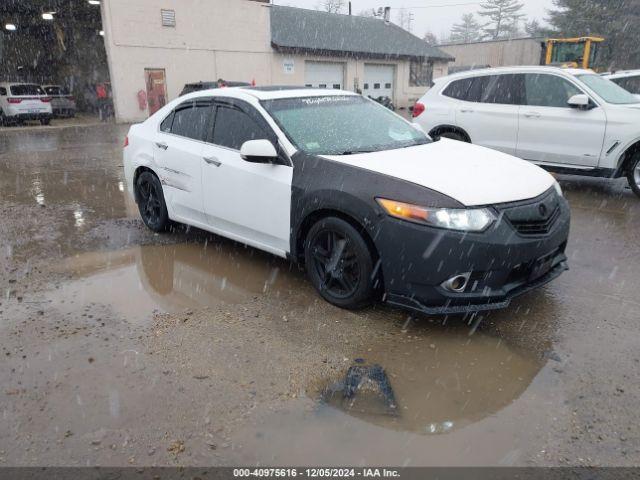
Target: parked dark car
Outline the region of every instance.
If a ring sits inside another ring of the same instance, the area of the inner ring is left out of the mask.
[[[221,79],[217,81],[202,81],[194,83],[185,84],[180,96],[197,91],[209,89],[213,89],[223,87],[232,87],[251,86],[251,83],[247,82],[235,81],[227,81]]]

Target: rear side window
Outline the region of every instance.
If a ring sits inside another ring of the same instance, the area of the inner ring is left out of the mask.
[[[194,102],[188,102],[187,104],[183,104],[176,109],[173,115],[173,119],[171,125],[171,133],[177,135],[197,140],[204,140],[205,132],[208,119],[211,112],[211,106],[208,104],[201,104]],[[165,121],[169,121],[168,117]],[[163,127],[161,123],[161,131]]]
[[[32,96],[45,95],[44,91],[39,85],[23,84],[21,85],[14,85],[10,86],[11,95],[20,96]]]
[[[471,86],[474,91],[474,95],[479,96],[481,103],[516,105],[522,104],[523,84],[523,75],[519,74],[505,74],[501,75],[495,75],[483,77],[478,83],[478,89],[474,88],[477,85]]]
[[[558,76],[546,74],[525,74],[526,100],[526,104],[530,106],[557,107],[569,108],[568,101],[574,95],[583,93],[574,85],[565,79]]]
[[[454,81],[447,86],[443,91],[443,95],[447,96],[451,98],[462,100],[468,100],[467,96],[471,85],[474,79],[475,78],[467,78],[463,79]]]
[[[5,96],[7,95],[7,91],[5,87],[0,87],[0,96]]]
[[[213,137],[213,143],[218,145],[237,150],[239,150],[244,142],[257,139],[268,139],[269,137],[265,131],[251,118],[246,114],[238,109],[224,106],[217,107]]]

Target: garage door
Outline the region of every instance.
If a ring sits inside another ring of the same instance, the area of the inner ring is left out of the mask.
[[[364,78],[363,93],[368,96],[375,98],[382,96],[387,96],[393,99],[394,67],[393,65],[387,65],[365,64],[364,71]]]
[[[340,63],[319,62],[305,61],[305,82],[306,86],[320,88],[325,88],[342,89],[344,85],[344,64]]]

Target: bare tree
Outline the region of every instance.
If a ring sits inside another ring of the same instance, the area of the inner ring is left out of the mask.
[[[424,34],[423,39],[427,44],[432,46],[438,44],[438,40],[436,36],[433,32],[429,31],[428,31]]]
[[[411,26],[413,19],[413,15],[410,11],[403,7],[399,9],[396,15],[396,21],[395,23],[405,30],[411,32]]]
[[[537,19],[532,19],[531,21],[525,22],[524,27],[525,32],[528,36],[533,37],[537,37],[543,35],[543,30],[541,25]]]
[[[340,13],[344,9],[346,2],[345,0],[321,0],[316,6],[316,10],[321,10],[330,13]]]
[[[524,4],[516,0],[485,0],[480,6],[479,16],[488,18],[488,23],[483,26],[484,34],[491,39],[496,39],[514,35],[514,30],[518,31],[518,22],[525,17],[522,11]]]
[[[450,41],[462,43],[467,43],[477,41],[481,39],[481,26],[472,13],[467,13],[462,16],[461,22],[453,25],[450,35]]]

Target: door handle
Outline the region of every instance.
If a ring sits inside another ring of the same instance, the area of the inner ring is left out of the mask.
[[[214,165],[217,167],[219,167],[221,166],[221,162],[216,158],[218,157],[203,157],[204,160],[207,164]]]
[[[168,145],[166,143],[160,142],[155,142],[156,146],[161,149],[166,150],[168,149]]]
[[[474,113],[474,110],[472,109],[461,109],[460,112],[463,113]]]
[[[530,118],[540,118],[541,116],[541,114],[537,112],[525,112],[524,115],[525,117]]]

